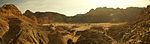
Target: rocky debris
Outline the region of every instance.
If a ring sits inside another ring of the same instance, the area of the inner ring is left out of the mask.
[[[150,11],[149,6],[150,8],[149,4],[145,10],[147,10],[144,12],[147,12],[143,14],[142,18],[139,19],[138,23],[135,24],[131,27],[135,27],[131,29],[135,29],[134,30],[133,34],[132,32],[130,36],[132,35],[136,35],[133,37],[138,39],[133,39],[136,40],[129,43],[136,43],[138,42],[140,44],[150,44],[149,39],[150,41],[149,37],[150,36],[146,34],[149,34],[150,30],[149,31],[150,26],[149,22],[150,24],[150,19],[149,21],[150,17],[149,9]],[[135,41],[136,41],[137,42],[135,42]]]
[[[77,41],[77,43],[75,44],[111,44],[112,42],[112,40],[103,33],[99,31],[95,30],[85,30],[87,31],[77,32],[80,36],[81,35]]]

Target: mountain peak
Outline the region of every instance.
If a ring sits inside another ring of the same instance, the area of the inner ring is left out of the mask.
[[[24,14],[26,16],[30,16],[33,12],[29,10],[26,10]]]
[[[34,13],[32,11],[28,10],[26,10],[25,13]]]
[[[8,12],[6,13],[11,13],[18,16],[21,14],[22,14],[20,10],[19,12],[19,10],[15,5],[11,4],[5,4],[1,7],[2,11]]]
[[[2,8],[9,9],[17,9],[18,11],[18,9],[15,5],[11,4],[6,4],[2,6]]]

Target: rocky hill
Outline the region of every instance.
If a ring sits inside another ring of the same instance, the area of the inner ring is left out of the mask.
[[[36,12],[34,13],[29,10],[26,10],[24,14],[22,14],[36,21],[41,24],[52,23],[57,22],[58,23],[62,23],[67,22],[67,16],[65,16],[65,15],[53,12]],[[38,19],[38,20],[37,21],[37,19]]]
[[[84,22],[83,23],[89,22],[87,23],[97,23],[102,22],[100,23],[105,22],[115,22],[113,23],[122,22],[131,22],[135,20],[137,20],[137,19],[141,13],[142,15],[144,11],[144,8],[133,7],[129,7],[125,9],[117,8],[116,9],[112,8],[105,8],[107,7],[102,8],[100,7],[101,8],[92,9],[88,12],[85,14],[79,14],[75,16],[72,18],[73,22],[82,22],[80,23]]]

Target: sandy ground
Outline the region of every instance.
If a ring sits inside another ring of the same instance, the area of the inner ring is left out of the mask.
[[[71,28],[73,26],[77,26],[79,28],[74,28],[71,30],[81,31],[85,31],[83,30],[89,29],[94,26],[99,26],[104,28],[108,28],[112,26],[114,26],[126,24],[126,22],[122,22],[124,23],[79,23],[81,24],[77,23],[56,23],[46,24],[42,24],[42,26],[46,26],[50,25],[57,26],[66,26]]]

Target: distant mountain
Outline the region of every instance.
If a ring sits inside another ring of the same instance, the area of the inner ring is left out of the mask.
[[[62,22],[77,23],[96,23],[111,22],[115,23],[122,22],[131,22],[129,23],[136,21],[139,16],[139,15],[143,14],[145,8],[131,7],[125,8],[127,9],[122,9],[118,8],[116,9],[112,8],[108,8],[104,7],[105,8],[98,7],[100,8],[92,9],[90,11],[85,14],[78,14],[74,16],[70,17],[66,16],[65,15],[53,12],[36,12],[34,13],[29,10],[28,10],[23,14],[26,16],[32,19],[34,19],[31,17],[36,17],[38,20],[37,19],[38,23],[47,23],[58,22]]]
[[[24,14],[22,14],[34,20],[37,19],[37,22],[40,23],[44,24],[49,23],[63,23],[67,21],[67,16],[65,16],[65,15],[53,12],[36,12],[34,13],[29,10],[26,10]]]
[[[92,9],[88,12],[86,14],[78,15],[77,15],[73,17],[73,21],[78,22],[82,22],[87,23],[85,22],[93,23],[106,22],[117,22],[115,23],[120,22],[131,22],[135,20],[137,20],[138,16],[142,14],[144,12],[144,8],[132,7],[126,8],[128,9],[124,9],[116,8],[118,9],[108,8],[100,8],[102,7],[98,8],[94,9],[96,10]]]

